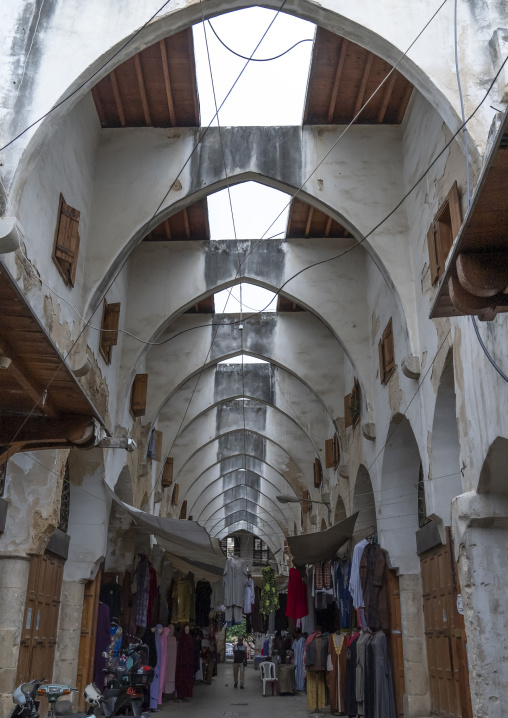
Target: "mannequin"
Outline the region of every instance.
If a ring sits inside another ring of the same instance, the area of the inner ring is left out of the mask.
[[[177,641],[177,658],[175,676],[175,683],[178,698],[185,700],[192,698],[193,694],[193,689],[195,669],[194,646],[189,626],[187,623],[182,630],[180,630]]]
[[[305,662],[307,674],[307,706],[309,710],[316,711],[325,708],[325,679],[327,663],[328,643],[323,637],[320,627],[316,627],[315,633],[306,644],[306,649]]]
[[[169,627],[165,628],[167,645],[166,668],[164,680],[164,693],[171,695],[175,693],[175,676],[177,653],[177,642],[174,630],[174,625],[170,623]]]
[[[157,707],[159,702],[160,673],[162,653],[161,642],[161,636],[163,628],[161,624],[158,624],[153,630],[155,634],[155,642],[157,654],[157,662],[154,671],[154,678],[150,687],[150,710],[153,712],[157,711]]]

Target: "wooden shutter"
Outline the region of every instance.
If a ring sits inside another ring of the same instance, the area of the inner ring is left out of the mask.
[[[354,381],[353,389],[351,393],[351,403],[355,404],[357,411],[353,416],[352,414],[353,426],[356,427],[360,421],[361,411],[361,398],[360,385],[358,380],[355,376]]]
[[[148,374],[136,374],[132,385],[131,394],[131,412],[134,417],[139,417],[144,416],[146,410],[147,386]]]
[[[89,581],[85,584],[78,658],[78,664],[76,684],[78,688],[78,705],[83,710],[85,706],[83,695],[84,688],[93,680],[94,656],[96,637],[97,621],[101,580],[101,571],[100,568],[95,579]]]
[[[325,468],[333,468],[335,464],[334,459],[334,437],[325,441]]]
[[[187,500],[184,500],[181,507],[179,519],[186,519],[187,515]]]
[[[338,434],[334,434],[332,439],[333,443],[333,465],[335,469],[340,463],[340,445],[339,438]]]
[[[429,263],[431,283],[433,286],[439,278],[439,267],[436,246],[436,238],[434,220],[431,224],[427,233],[427,239],[429,258]]]
[[[173,457],[167,457],[164,466],[162,476],[161,488],[166,489],[164,488],[168,488],[172,485],[173,477],[173,469],[174,461]]]
[[[384,384],[386,380],[385,364],[384,359],[383,342],[380,338],[378,345],[379,356],[380,378],[381,383]]]
[[[154,456],[154,460],[158,462],[162,461],[162,448],[163,432],[155,430],[155,441]]]
[[[449,193],[448,192],[447,200],[449,204],[449,208],[451,225],[452,241],[453,242],[457,236],[462,223],[462,219],[459,194],[457,182],[455,181],[452,186]]]
[[[178,484],[175,484],[173,488],[172,497],[171,502],[172,506],[176,506],[178,504],[179,486]]]
[[[321,485],[322,479],[322,467],[319,458],[316,458],[314,462],[314,487],[318,489]]]
[[[62,195],[60,196],[58,215],[54,243],[53,258],[66,284],[74,286],[80,240],[79,235],[79,224],[80,212],[66,203]]]
[[[383,346],[384,364],[386,380],[389,378],[395,367],[394,346],[392,323],[391,317],[383,333]]]
[[[351,393],[344,397],[344,408],[345,428],[352,427],[353,421],[350,409],[351,399]]]
[[[101,353],[108,364],[111,362],[111,350],[113,346],[117,344],[120,309],[120,303],[113,303],[109,304],[104,300],[102,321],[101,325],[100,348]]]
[[[312,509],[312,503],[310,503],[311,495],[310,497],[310,493],[307,489],[304,493],[302,498],[305,500],[302,503],[302,513],[305,514],[310,514]]]

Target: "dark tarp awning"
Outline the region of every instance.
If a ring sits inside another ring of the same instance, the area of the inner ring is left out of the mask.
[[[187,564],[190,571],[193,567],[201,569],[218,576],[223,574],[226,559],[222,551],[218,540],[210,537],[206,529],[194,521],[168,518],[153,515],[135,508],[123,502],[110,487],[106,485],[107,490],[113,500],[127,513],[133,518],[137,526],[144,528],[147,532],[155,536],[159,545],[165,550]]]
[[[303,566],[328,560],[333,558],[342,545],[352,537],[356,520],[358,516],[358,511],[346,519],[325,530],[311,534],[289,537],[287,539],[289,547],[293,557],[293,563],[297,566]]]

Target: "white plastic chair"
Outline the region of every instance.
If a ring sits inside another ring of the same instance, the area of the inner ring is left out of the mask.
[[[269,661],[265,661],[260,664],[261,678],[263,686],[262,690],[263,692],[263,696],[266,697],[266,685],[271,683],[272,691],[272,697],[274,694],[274,686],[279,696],[279,683],[276,677],[275,664]]]

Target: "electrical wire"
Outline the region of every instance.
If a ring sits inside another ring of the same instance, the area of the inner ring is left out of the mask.
[[[299,45],[306,42],[314,42],[313,38],[309,38],[300,40],[288,49],[281,53],[275,56],[268,58],[252,58],[252,62],[268,62],[276,60],[282,57],[287,54]],[[217,39],[223,47],[227,50],[232,54],[242,59],[248,59],[247,57],[238,53],[229,47],[220,37],[215,29],[211,24],[210,20],[207,20],[209,26]]]

